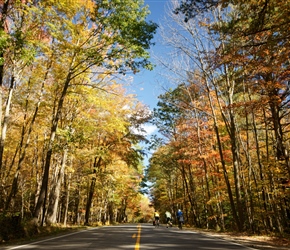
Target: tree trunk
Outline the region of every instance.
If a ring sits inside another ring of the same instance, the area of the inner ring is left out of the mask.
[[[184,187],[185,190],[184,191],[186,195],[188,200],[191,205],[190,207],[192,211],[194,223],[196,226],[200,227],[200,222],[199,222],[196,210],[196,206],[194,201],[193,198],[194,194],[195,196],[195,192],[193,183],[189,184],[187,179],[190,179],[190,177],[187,178],[186,174],[186,170],[185,169],[184,164],[182,164],[181,169],[181,174],[183,179]]]
[[[101,164],[101,157],[96,157],[95,156],[93,167],[93,172],[94,176],[92,178],[89,190],[86,206],[85,219],[85,225],[88,225],[89,223],[90,210],[92,203],[94,192],[96,182],[96,178],[97,168],[98,170]],[[97,158],[98,158],[98,162],[97,159]]]
[[[73,223],[75,224],[79,224],[79,218],[78,214],[79,216],[80,204],[80,185],[78,184],[74,194],[75,196],[75,205],[74,216]]]
[[[12,98],[14,88],[15,80],[13,76],[12,76],[10,81],[10,85],[7,100],[5,106],[5,110],[4,117],[1,134],[0,143],[0,173],[3,167],[3,156],[5,144],[6,137],[9,120],[10,114],[10,110]]]
[[[19,149],[20,147],[20,154],[17,168],[13,181],[10,193],[8,196],[4,210],[8,209],[10,204],[13,203],[11,200],[14,199],[18,191],[18,177],[20,173],[22,166],[22,164],[24,160],[26,155],[26,151],[29,145],[31,135],[36,118],[38,114],[39,107],[41,103],[43,94],[44,92],[44,85],[45,81],[47,78],[49,70],[50,69],[52,64],[52,60],[50,60],[47,69],[45,73],[44,79],[42,83],[40,94],[38,101],[37,101],[33,116],[28,129],[27,136],[25,144],[24,141],[27,122],[27,115],[28,98],[27,96],[26,103],[26,112],[24,116],[24,123],[22,127],[22,133]]]
[[[3,88],[4,72],[4,68],[5,62],[1,63],[0,64],[0,108],[0,129],[1,133],[0,138],[0,149],[5,146],[1,144],[3,143],[4,145],[4,140],[2,143],[3,133],[2,120],[2,116],[3,94]],[[8,0],[4,2],[1,12],[0,19],[0,32],[3,33],[5,32],[5,25],[6,23],[9,10],[10,0]],[[2,155],[0,158],[0,180],[2,180],[2,168],[3,152],[2,150]],[[4,62],[4,51],[1,50],[0,55],[0,59],[3,59]],[[2,200],[1,194],[0,196],[0,201]],[[0,209],[2,209],[2,206],[0,205]],[[1,201],[0,203],[1,205],[3,203]]]
[[[206,63],[204,62],[202,54],[200,51],[196,40],[194,40],[195,45],[197,50],[198,62],[199,60],[200,65],[199,65],[203,73],[203,77],[205,82],[206,92],[208,98],[211,111],[211,118],[213,119],[214,125],[214,129],[217,141],[218,149],[222,166],[224,178],[226,185],[232,211],[234,220],[239,231],[242,231],[242,226],[239,218],[234,200],[228,175],[224,158],[221,140],[219,131],[218,122],[216,114],[216,112],[211,94],[211,90],[212,88],[209,83],[210,79],[213,81],[214,88],[217,101],[220,102],[220,97],[217,91],[214,74],[208,68]],[[218,103],[220,107],[220,110],[222,110],[221,105],[222,104]],[[203,47],[203,43],[201,43],[202,48]],[[202,51],[205,51],[204,47]]]
[[[55,224],[57,221],[57,217],[58,207],[60,195],[61,183],[63,179],[64,173],[67,157],[67,149],[65,149],[63,153],[63,157],[62,161],[61,166],[58,173],[54,184],[51,189],[49,199],[49,203],[47,211],[47,221],[48,225],[53,224]]]
[[[66,78],[61,95],[61,96],[58,103],[56,114],[52,122],[52,125],[50,134],[50,138],[48,143],[48,147],[45,160],[44,171],[42,181],[42,183],[39,196],[34,213],[34,218],[38,220],[42,207],[45,208],[46,197],[48,186],[50,164],[53,152],[53,145],[58,125],[59,120],[61,116],[62,109],[64,104],[64,100],[67,93],[67,92],[71,78],[71,72],[69,72]]]
[[[65,227],[67,226],[68,214],[69,201],[70,189],[70,185],[71,173],[67,173],[69,174],[65,174],[64,179],[65,187],[65,191],[63,203],[63,223]]]
[[[229,179],[225,163],[220,136],[218,127],[217,123],[218,124],[215,112],[216,112],[213,105],[212,98],[210,94],[210,88],[206,78],[205,80],[206,82],[207,93],[212,113],[212,117],[214,121],[214,128],[217,141],[220,158],[223,171],[224,179],[226,184],[230,202],[233,215],[235,222],[239,231],[243,230],[242,229],[239,219],[236,209]]]

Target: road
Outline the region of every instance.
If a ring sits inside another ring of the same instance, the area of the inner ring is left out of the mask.
[[[205,236],[185,229],[180,230],[175,227],[167,228],[163,225],[158,228],[148,224],[143,224],[139,225],[133,224],[123,224],[123,225],[99,227],[72,233],[56,237],[52,237],[44,240],[32,242],[28,244],[10,246],[0,249],[13,250],[31,249],[62,250],[98,249],[105,250],[162,250],[178,249],[183,250],[249,250],[254,248],[242,246],[234,243]]]

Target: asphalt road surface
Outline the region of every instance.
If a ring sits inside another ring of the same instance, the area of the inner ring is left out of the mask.
[[[235,243],[208,237],[185,229],[180,230],[175,227],[167,228],[163,225],[157,228],[152,225],[146,224],[122,224],[124,225],[99,227],[72,233],[56,237],[48,238],[44,240],[32,242],[28,244],[9,246],[4,248],[0,247],[2,249],[10,250],[23,249],[70,250],[98,249],[105,250],[172,250],[170,249],[191,250],[249,250],[254,248],[242,246]]]

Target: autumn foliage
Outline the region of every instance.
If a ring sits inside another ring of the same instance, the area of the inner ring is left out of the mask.
[[[173,3],[172,8],[176,10],[171,16],[170,28],[163,29],[171,34],[164,33],[164,43],[173,47],[175,57],[165,63],[167,68],[172,70],[176,85],[160,97],[153,122],[158,126],[164,143],[157,145],[155,153],[151,159],[148,174],[150,180],[155,183],[152,192],[155,204],[165,211],[169,209],[174,213],[181,207],[186,215],[186,222],[197,227],[224,230],[233,230],[259,233],[264,232],[289,233],[290,219],[290,186],[289,135],[289,48],[289,1],[183,1],[185,5],[177,6]]]
[[[149,202],[140,194],[140,184],[143,178],[142,151],[137,144],[145,138],[136,130],[150,115],[147,108],[125,91],[124,83],[129,84],[132,79],[125,74],[136,73],[142,68],[152,69],[147,49],[152,45],[151,40],[156,29],[156,24],[144,21],[149,11],[140,1],[80,1],[0,1],[0,75],[1,99],[0,176],[0,224],[15,220],[19,226],[26,221],[33,221],[32,227],[60,224],[81,224],[112,223],[144,219],[146,215],[142,214],[140,203],[145,204]],[[20,236],[0,226],[0,241]]]

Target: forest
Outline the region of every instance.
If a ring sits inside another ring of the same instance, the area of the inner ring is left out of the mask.
[[[127,222],[149,222],[155,208],[162,214],[169,210],[172,214],[182,208],[186,224],[193,227],[227,231],[290,234],[290,180],[289,131],[290,71],[289,50],[290,2],[274,0],[191,0],[169,1],[167,19],[159,25],[147,19],[149,10],[142,0],[45,0],[0,0],[0,237],[1,241],[36,233],[38,228],[59,225],[97,225]],[[158,29],[161,33],[163,45],[171,48],[170,53],[159,57],[158,61],[163,67],[168,80],[165,92],[159,96],[159,102],[153,111],[127,91],[133,76],[143,70],[154,70],[149,51],[154,44],[153,39]],[[158,128],[158,133],[148,140],[142,125],[149,122]],[[153,152],[148,166],[144,166],[145,151],[141,143],[146,143]]]
[[[161,135],[152,139],[153,146],[155,150],[147,170],[147,178],[154,184],[151,188],[152,202],[161,209],[176,212],[180,207],[184,212],[188,223],[196,227],[228,231],[259,233],[276,233],[280,235],[290,232],[290,198],[289,117],[290,72],[289,49],[290,1],[266,0],[233,1],[221,0],[188,0],[179,5],[176,1],[172,1],[172,7],[168,19],[163,22],[161,28],[164,45],[172,48],[171,54],[159,60],[168,72],[167,76],[172,83],[164,94],[160,95],[158,104],[154,111],[153,123],[157,126]]]
[[[131,84],[132,76],[142,69],[152,70],[153,66],[149,59],[148,50],[157,27],[155,23],[146,21],[149,10],[141,1],[128,0],[124,1],[81,0],[67,1],[7,0],[0,2],[1,13],[0,20],[0,79],[1,99],[0,174],[0,228],[1,241],[32,234],[40,227],[58,225],[91,225],[95,223],[103,224],[142,219],[141,210],[146,212],[149,201],[140,191],[143,174],[142,160],[145,154],[138,143],[145,140],[141,126],[151,116],[148,108],[137,100],[134,95],[127,93],[126,87]]]

